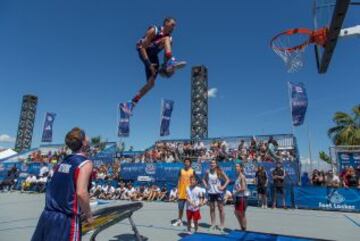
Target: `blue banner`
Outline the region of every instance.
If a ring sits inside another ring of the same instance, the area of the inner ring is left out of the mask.
[[[173,111],[174,101],[170,100],[163,99],[162,101],[161,112],[161,117],[160,132],[160,136],[168,136],[170,133],[170,124],[172,112]]]
[[[296,208],[317,209],[329,210],[350,211],[355,211],[360,212],[360,189],[335,188],[317,187],[294,187],[294,203]]]
[[[94,156],[90,156],[89,158],[93,161],[94,165],[95,166],[99,166],[103,164],[109,164],[113,163],[116,156],[116,154],[117,148],[116,143],[109,143],[103,150],[99,152]]]
[[[290,102],[292,117],[292,121],[294,126],[299,126],[303,124],[308,103],[308,99],[307,97],[306,90],[303,83],[293,83],[289,81],[288,86],[290,94]]]
[[[131,115],[130,110],[130,104],[132,103],[126,102],[119,104],[120,115],[120,119],[118,127],[118,137],[128,137],[129,135],[130,128],[129,127],[129,120]]]
[[[355,169],[360,166],[360,152],[338,152],[337,155],[338,159],[338,163],[340,171],[340,172],[346,167],[352,167]]]
[[[142,163],[125,163],[121,165],[121,169],[120,176],[127,180],[137,180],[138,176],[148,176],[152,178],[156,181],[166,181],[177,182],[179,170],[183,167],[183,163],[150,163],[146,164]],[[275,164],[268,162],[259,163],[253,162],[249,162],[244,164],[245,174],[246,178],[250,180],[254,178],[258,166],[264,166],[269,178],[269,183],[273,182],[272,181],[271,173],[275,168]],[[286,175],[285,182],[288,185],[294,185],[298,183],[299,177],[299,170],[296,163],[288,161],[283,163],[283,164]],[[224,171],[231,181],[235,181],[236,177],[235,164],[234,162],[224,162],[218,164]],[[202,179],[206,172],[209,168],[209,163],[198,163],[194,162],[192,166],[196,174]]]
[[[18,161],[14,162],[0,163],[0,171],[2,174],[6,174],[11,168],[15,166],[19,171],[23,173],[27,173],[35,175],[39,175],[40,171],[41,168],[43,164],[38,162],[25,163]],[[43,165],[50,166],[49,164],[45,163]]]
[[[255,162],[247,162],[243,164],[244,166],[244,173],[246,177],[246,178],[251,180],[255,178],[256,171],[259,166],[263,166],[267,174],[270,184],[272,181],[272,172],[275,168],[275,164],[271,162],[263,162],[259,163],[254,161]],[[300,175],[298,163],[291,161],[285,161],[281,164],[283,164],[283,168],[285,172],[285,183],[293,185],[296,185],[298,182],[300,177],[298,176]]]
[[[42,142],[52,142],[53,129],[53,125],[56,115],[55,113],[51,113],[47,112],[45,116],[45,119],[43,129],[42,138]]]

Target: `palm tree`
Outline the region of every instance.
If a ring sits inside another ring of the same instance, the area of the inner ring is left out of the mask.
[[[319,158],[325,162],[329,164],[332,164],[332,160],[331,160],[330,156],[323,151],[320,151],[319,154]]]
[[[356,105],[352,110],[353,113],[349,114],[344,112],[336,112],[334,115],[333,120],[336,125],[328,130],[328,135],[336,146],[343,145],[360,145],[360,105]]]
[[[91,145],[96,146],[100,144],[101,142],[101,136],[94,136],[96,137],[92,137],[91,140]]]
[[[101,150],[103,150],[104,149],[106,145],[106,139],[105,141],[103,140],[102,140],[101,136],[94,136],[96,137],[92,137],[91,140],[91,145],[100,149]]]

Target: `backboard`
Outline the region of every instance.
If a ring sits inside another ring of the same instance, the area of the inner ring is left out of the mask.
[[[313,0],[314,2],[313,8],[314,22],[314,30],[326,27],[328,28],[328,36],[324,47],[315,44],[315,55],[319,74],[320,73],[326,73],[327,70],[333,55],[342,26],[347,13],[347,11],[351,1],[349,0]]]

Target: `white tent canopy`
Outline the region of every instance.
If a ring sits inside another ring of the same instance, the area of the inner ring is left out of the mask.
[[[8,149],[1,151],[0,152],[0,160],[1,160],[5,159],[9,157],[17,154],[17,152],[16,152],[9,148],[10,149]]]

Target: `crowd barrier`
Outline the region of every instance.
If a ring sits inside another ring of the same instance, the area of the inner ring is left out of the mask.
[[[121,165],[120,176],[124,179],[132,181],[136,181],[140,175],[140,177],[147,177],[155,181],[177,182],[179,170],[184,167],[182,163],[143,163],[126,163]],[[252,181],[255,177],[256,171],[258,166],[263,166],[269,178],[269,181],[272,182],[271,172],[275,169],[275,164],[270,162],[258,162],[254,161],[244,163],[244,172],[247,179]],[[286,173],[286,183],[294,185],[298,183],[299,179],[299,166],[297,162],[286,161],[282,163]],[[220,162],[219,165],[222,169],[233,182],[236,178],[235,162],[231,161],[227,162]],[[203,178],[210,165],[208,161],[205,163],[193,163],[192,167],[198,177]]]
[[[344,211],[360,212],[360,189],[352,188],[333,188],[309,186],[304,187],[298,186],[298,170],[295,162],[284,162],[284,167],[287,174],[284,190],[285,192],[286,206],[291,207],[307,209],[314,209]],[[179,170],[183,167],[183,163],[173,163],[143,164],[139,163],[137,164],[122,164],[121,168],[120,177],[126,181],[132,181],[135,186],[143,184],[155,184],[159,186],[166,186],[169,190],[177,185],[178,176]],[[269,183],[272,184],[271,173],[274,167],[274,163],[258,163],[252,162],[244,164],[245,174],[248,180],[250,180],[248,187],[250,192],[248,199],[249,205],[258,205],[258,196],[255,184],[251,184],[251,179],[254,178],[257,165],[263,165],[269,176]],[[41,167],[41,163],[34,163],[24,164],[19,162],[1,163],[0,168],[0,173],[10,169],[15,165],[20,171],[19,183],[25,179],[28,174],[38,175]],[[224,170],[231,180],[228,190],[232,190],[233,183],[236,177],[235,166],[235,162],[220,163],[220,167]],[[209,163],[193,163],[193,167],[197,175],[202,179],[205,173],[209,168]],[[269,185],[267,192],[268,200],[270,206],[272,203],[273,185]],[[281,206],[280,195],[278,195],[278,205]],[[117,181],[111,181],[111,185],[117,185]]]

